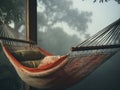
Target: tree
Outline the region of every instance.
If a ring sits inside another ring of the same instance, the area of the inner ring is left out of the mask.
[[[38,23],[43,24],[39,27],[43,27],[46,26],[51,27],[55,25],[56,23],[60,23],[64,22],[66,23],[74,30],[78,31],[85,30],[87,29],[87,23],[90,22],[90,18],[88,18],[92,15],[91,14],[90,12],[83,12],[85,11],[78,12],[78,10],[73,8],[72,7],[72,1],[70,0],[62,0],[58,1],[54,0],[38,0],[39,5],[41,5],[40,7],[44,8],[44,10],[43,11],[38,13]],[[41,21],[42,18],[42,23]],[[84,24],[85,22],[86,24]]]
[[[99,0],[100,3],[111,1],[109,0]],[[113,0],[115,1],[119,4],[120,4],[120,0]],[[92,1],[95,2],[97,2],[97,0]]]
[[[21,25],[25,23],[25,16],[24,18],[25,12],[25,2],[22,0],[2,0],[0,3],[0,17],[2,17],[4,15],[6,21],[9,23],[13,22],[15,25],[15,29],[17,30]]]
[[[70,0],[38,0],[38,13],[37,17],[38,25],[38,41],[39,45],[45,48],[47,48],[47,50],[54,53],[55,54],[62,54],[66,52],[68,52],[69,48],[75,44],[81,41],[81,38],[77,37],[76,34],[69,35],[69,33],[74,32],[79,33],[77,34],[85,37],[89,37],[89,36],[86,32],[86,31],[88,27],[88,23],[92,21],[91,20],[90,18],[92,14],[91,12],[81,11],[79,13],[78,9],[73,8],[73,2]],[[70,29],[66,31],[66,29]],[[65,28],[68,27],[70,28]],[[42,40],[43,39],[45,40]]]
[[[115,1],[119,3],[117,4],[120,4],[120,0],[116,0]]]

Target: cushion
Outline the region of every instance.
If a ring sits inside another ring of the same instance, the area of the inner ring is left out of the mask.
[[[39,65],[41,61],[42,60],[36,60],[32,61],[34,60],[31,60],[27,61],[22,61],[21,64],[28,67],[33,68],[37,68]]]

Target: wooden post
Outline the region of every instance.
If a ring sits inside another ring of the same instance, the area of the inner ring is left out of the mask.
[[[37,45],[37,1],[35,0],[26,0],[26,39],[30,41],[34,41]]]
[[[29,41],[34,41],[37,45],[37,0],[26,0],[26,39]],[[30,86],[26,85],[27,89],[26,87],[26,90],[39,90]],[[32,81],[31,83],[33,83]]]

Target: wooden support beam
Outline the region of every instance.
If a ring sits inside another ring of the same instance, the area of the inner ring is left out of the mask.
[[[37,0],[26,0],[26,38],[28,41],[32,41],[36,43],[34,44],[37,44]],[[27,86],[26,84],[27,89],[26,87],[26,90],[39,90],[30,86]]]
[[[26,0],[26,37],[28,41],[34,41],[37,45],[37,0]]]

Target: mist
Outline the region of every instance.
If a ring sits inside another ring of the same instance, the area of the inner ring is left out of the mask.
[[[87,34],[88,24],[92,22],[91,16],[92,18],[92,12],[82,11],[78,11],[78,9],[72,7],[73,2],[72,4],[71,0],[38,0],[39,4],[38,5],[38,28],[38,44],[45,49],[50,52],[54,54],[59,54],[61,55],[66,53],[69,52],[70,47],[78,44],[82,42],[83,41],[82,36],[86,39],[90,37],[90,35],[88,32]],[[120,63],[119,58],[120,52],[118,52],[118,53],[104,63],[98,68],[88,76],[79,83],[67,89],[68,90],[110,90],[116,90],[120,89],[119,85],[120,83],[120,72],[119,65]],[[63,22],[68,25],[69,29],[59,25],[62,24]],[[76,33],[72,35],[68,34],[71,32],[77,32],[77,35]],[[58,25],[55,24],[60,24]],[[79,33],[79,37],[78,35]],[[57,27],[54,27],[55,26]],[[67,29],[69,30],[66,30]]]
[[[86,31],[88,28],[88,23],[92,22],[91,21],[91,19],[92,13],[90,12],[83,11],[79,12],[78,9],[73,8],[73,2],[70,0],[38,0],[38,4],[37,8],[38,14],[37,12],[37,17],[38,39],[38,44],[43,48],[49,52],[56,55],[57,54],[58,54],[62,55],[67,53],[71,47],[76,45],[80,43],[83,39],[83,38],[85,39],[89,37],[89,35]],[[74,34],[69,34],[72,33]],[[64,22],[64,26],[63,24]],[[70,28],[67,28],[68,27]]]

